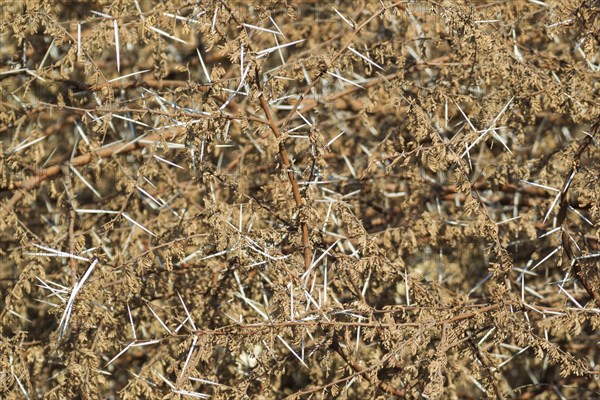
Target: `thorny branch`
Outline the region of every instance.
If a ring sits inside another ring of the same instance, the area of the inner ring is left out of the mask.
[[[135,0],[70,9],[56,1],[3,3],[15,18],[0,22],[0,55],[5,64],[0,71],[0,183],[4,218],[0,218],[0,363],[9,396],[161,398],[174,395],[195,398],[308,397],[337,392],[359,399],[373,393],[406,399],[432,389],[431,399],[511,395],[519,384],[522,398],[532,398],[547,386],[565,398],[588,398],[595,391],[599,294],[598,254],[598,103],[595,95],[597,9],[587,1],[572,9],[555,0],[474,6],[469,2],[338,2],[334,4],[304,0],[293,2],[202,2]],[[301,240],[305,270],[293,263]],[[560,249],[570,261],[570,268],[561,267]],[[581,135],[591,122],[591,135]]]
[[[171,130],[161,134],[154,134],[144,137],[142,141],[136,141],[126,144],[118,143],[99,149],[96,151],[80,155],[69,161],[68,165],[75,167],[89,164],[93,160],[105,158],[109,158],[118,154],[131,152],[141,147],[148,146],[145,142],[154,142],[162,139],[167,140],[176,134],[178,130]],[[21,183],[14,183],[17,189],[9,201],[3,207],[10,212],[23,197],[27,191],[37,186],[47,179],[53,177],[62,172],[64,166],[60,164],[42,170],[35,176],[29,178]]]
[[[564,180],[563,187],[560,193],[560,205],[557,218],[557,225],[561,227],[561,243],[569,260],[571,261],[571,267],[589,295],[595,302],[598,307],[600,307],[600,293],[599,288],[590,281],[590,276],[596,282],[600,282],[600,269],[589,268],[589,271],[583,271],[579,257],[575,255],[571,242],[572,242],[566,224],[566,218],[569,205],[567,198],[572,181],[580,166],[582,156],[586,150],[593,142],[598,140],[598,135],[600,128],[600,118],[593,125],[588,135],[584,137],[574,155],[571,169],[567,173]]]
[[[294,170],[286,151],[284,140],[280,140],[282,136],[277,124],[273,118],[270,111],[262,91],[259,95],[259,100],[262,108],[265,113],[271,129],[279,143],[279,152],[281,159],[283,165],[287,171],[288,178],[292,187],[293,197],[297,207],[300,209],[303,205],[303,201],[299,189]],[[305,270],[309,270],[311,265],[312,252],[307,223],[305,220],[300,221],[304,251]]]
[[[258,100],[268,122],[268,125],[273,133],[278,143],[279,153],[282,165],[286,170],[289,181],[292,187],[292,192],[294,201],[300,212],[304,205],[294,170],[285,147],[285,138],[283,138],[277,122],[275,120],[270,110],[267,100],[265,99],[266,95],[262,88],[260,80],[260,72],[255,64],[255,84],[258,91]],[[307,271],[311,268],[312,250],[307,222],[301,219],[300,224],[302,235],[302,239],[305,269]],[[233,13],[225,1],[220,0],[222,5],[226,8],[231,16],[240,27],[242,24]],[[251,45],[247,44],[249,50],[253,50]]]

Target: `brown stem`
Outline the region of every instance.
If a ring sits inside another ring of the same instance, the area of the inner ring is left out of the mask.
[[[269,108],[268,103],[262,90],[258,70],[258,66],[255,66],[256,70],[256,77],[255,81],[259,94],[259,101],[266,118],[269,126],[279,143],[279,154],[282,164],[286,168],[289,181],[292,187],[293,196],[295,203],[298,208],[302,207],[302,197],[300,193],[298,184],[293,171],[291,163],[288,156],[279,126],[284,126],[284,124],[279,124],[274,118]],[[304,254],[305,270],[309,270],[311,265],[312,252],[307,222],[301,221],[302,238],[304,250]],[[227,3],[221,0],[221,4],[227,9],[232,19],[240,26],[242,25],[230,8]],[[248,42],[247,46],[252,51],[252,46]],[[294,107],[297,108],[299,104]]]
[[[279,142],[279,153],[282,163],[287,170],[288,178],[292,187],[293,196],[297,207],[301,207],[303,203],[296,178],[295,178],[293,169],[283,142],[281,139],[282,135],[278,125],[271,113],[266,100],[261,92],[259,97],[261,106],[269,123],[269,126]],[[312,253],[307,223],[305,221],[301,221],[302,236],[304,251],[305,270],[310,269],[311,263]]]
[[[127,144],[117,143],[92,152],[83,154],[72,159],[69,164],[74,167],[88,164],[97,158],[108,158],[121,153],[127,153],[139,148],[147,145],[138,141]],[[59,164],[47,168],[41,171],[37,175],[30,178],[23,182],[15,182],[15,187],[20,190],[15,191],[13,195],[4,208],[9,211],[13,209],[16,205],[24,196],[26,192],[38,186],[44,181],[60,173],[63,165]],[[144,138],[145,141],[162,139],[167,140],[175,135],[178,130],[172,130],[161,134],[156,134],[150,135]]]

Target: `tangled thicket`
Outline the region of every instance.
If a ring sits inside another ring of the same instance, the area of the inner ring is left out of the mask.
[[[588,398],[599,397],[600,261],[599,4],[594,1],[255,1],[159,1],[143,0],[51,1],[3,1],[1,22],[0,275],[0,394],[2,398],[325,398]]]

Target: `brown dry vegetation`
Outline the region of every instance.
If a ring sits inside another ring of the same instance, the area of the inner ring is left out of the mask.
[[[599,5],[597,1],[256,1],[157,1],[143,0],[51,1],[2,1],[0,91],[0,208],[0,397],[5,398],[271,398],[599,398],[600,258]]]

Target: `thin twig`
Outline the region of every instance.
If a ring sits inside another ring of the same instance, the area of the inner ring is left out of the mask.
[[[283,166],[286,168],[289,181],[292,186],[293,197],[297,207],[302,207],[303,203],[300,193],[298,183],[294,175],[293,169],[283,142],[281,139],[282,135],[278,125],[271,113],[266,100],[261,91],[259,97],[259,101],[267,119],[269,121],[269,125],[272,131],[279,143],[279,153]],[[311,264],[312,252],[307,224],[305,221],[301,221],[302,236],[304,251],[305,270],[309,270]]]
[[[160,139],[167,140],[177,134],[179,130],[173,129],[160,134],[154,134],[146,137],[144,142],[138,141],[127,144],[119,143],[114,144],[90,153],[86,153],[72,159],[68,164],[72,166],[79,166],[88,164],[94,160],[100,158],[109,158],[116,154],[127,153],[148,145],[147,143]],[[64,165],[60,164],[46,168],[36,175],[23,182],[15,182],[16,191],[6,205],[3,205],[6,211],[12,210],[21,199],[25,196],[26,192],[38,186],[44,181],[57,175],[61,172]]]

